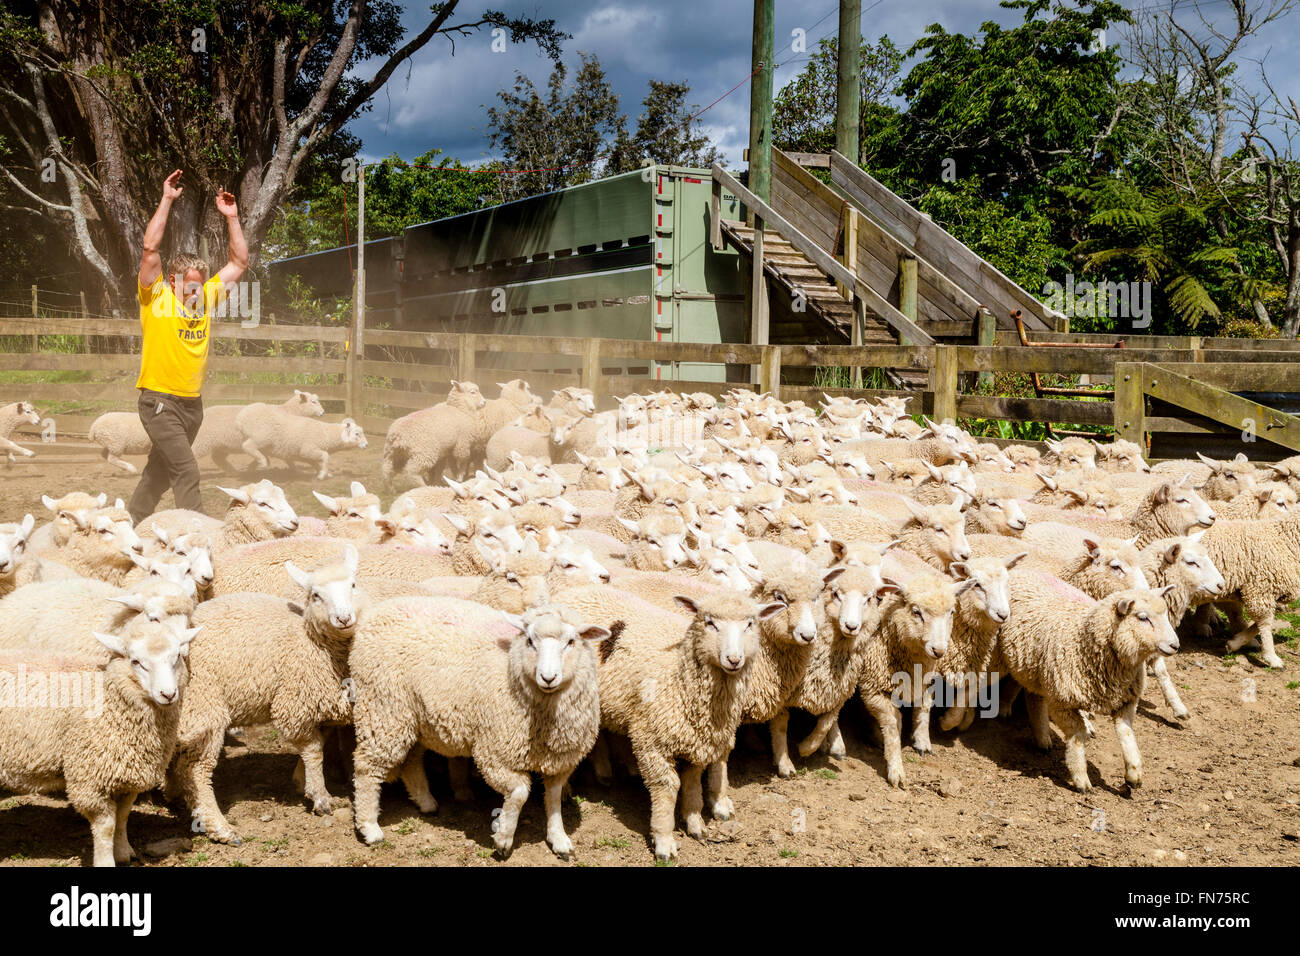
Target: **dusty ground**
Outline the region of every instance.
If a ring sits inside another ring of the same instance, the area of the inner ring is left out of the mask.
[[[868,719],[856,700],[844,712],[848,758],[803,760],[797,778],[778,780],[765,753],[766,732],[758,729],[731,758],[731,778],[738,815],[736,825],[711,825],[707,844],[680,836],[680,865],[900,864],[1300,865],[1300,653],[1295,620],[1279,638],[1286,671],[1270,672],[1249,655],[1223,656],[1221,641],[1187,640],[1170,667],[1193,717],[1175,722],[1152,681],[1136,728],[1145,763],[1145,787],[1129,792],[1112,726],[1101,721],[1089,752],[1094,792],[1082,796],[1066,788],[1062,744],[1046,755],[1034,751],[1021,704],[1012,720],[983,720],[959,736],[936,731],[934,753],[923,757],[905,748],[908,788],[894,791],[885,784],[881,751],[872,743]],[[292,789],[293,758],[270,727],[250,727],[240,741],[229,740],[214,781],[220,801],[245,842],[237,849],[191,837],[185,812],[144,797],[130,821],[133,845],[164,855],[145,860],[149,866],[366,865],[504,865],[491,858],[490,813],[501,801],[478,780],[473,804],[454,803],[440,761],[430,762],[439,814],[422,817],[398,786],[385,789],[381,820],[388,839],[372,849],[358,841],[351,826],[350,785],[338,766],[329,777],[337,805],[333,816],[316,817]],[[650,865],[647,794],[634,778],[603,789],[581,768],[564,814],[576,848],[573,865]],[[90,841],[87,823],[58,798],[0,796],[0,860],[8,865],[75,865],[88,863]],[[33,445],[42,457],[7,470],[0,495],[0,521],[13,521],[29,510],[44,520],[40,496],[82,488],[128,498],[136,479],[92,459],[85,448]],[[352,478],[374,482],[378,474],[378,441],[366,451],[337,457],[334,477],[320,484],[286,472],[271,472],[303,514],[321,514],[309,490],[340,493]],[[539,788],[525,809],[509,865],[563,865],[545,848]],[[214,485],[241,480],[204,468],[204,501],[209,510],[219,514],[225,499]],[[794,720],[791,737],[798,740],[808,721]]]

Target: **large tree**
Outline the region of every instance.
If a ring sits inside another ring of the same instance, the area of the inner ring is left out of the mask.
[[[127,287],[137,265],[143,229],[165,174],[175,167],[185,168],[187,188],[173,213],[168,238],[175,248],[197,249],[204,235],[219,249],[221,225],[209,199],[223,186],[236,194],[253,255],[306,162],[332,153],[334,169],[357,145],[343,130],[402,65],[437,36],[453,41],[487,27],[500,28],[512,41],[533,41],[554,58],[564,37],[549,19],[512,18],[495,11],[460,12],[461,0],[434,3],[424,27],[404,37],[400,6],[390,0],[219,0],[6,0],[0,8],[0,144],[1,202],[8,211],[57,223],[91,280],[110,296]],[[374,57],[381,65],[365,80],[354,75],[355,66]]]

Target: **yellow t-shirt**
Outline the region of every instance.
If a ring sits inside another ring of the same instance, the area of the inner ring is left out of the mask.
[[[197,397],[200,393],[205,374],[209,350],[210,318],[223,293],[223,282],[215,273],[202,287],[203,307],[199,312],[191,312],[175,295],[166,275],[162,275],[148,288],[137,285],[143,335],[141,369],[136,387],[184,397]]]

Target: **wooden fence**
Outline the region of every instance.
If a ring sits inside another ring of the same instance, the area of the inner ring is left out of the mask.
[[[492,383],[523,374],[540,395],[571,384],[591,388],[605,408],[615,395],[661,388],[719,394],[733,388],[753,388],[816,405],[824,392],[861,396],[912,395],[912,410],[939,419],[986,419],[1023,423],[1051,421],[1114,428],[1118,435],[1137,439],[1150,433],[1228,434],[1254,427],[1260,440],[1300,452],[1300,419],[1235,392],[1300,393],[1300,345],[1294,342],[1184,337],[1129,337],[1124,349],[1026,348],[1017,344],[973,345],[872,346],[701,344],[612,339],[401,331],[367,328],[364,355],[350,355],[347,328],[291,325],[244,328],[236,323],[216,323],[205,398],[210,403],[280,400],[295,385],[318,392],[331,412],[348,412],[372,433],[382,433],[393,418],[441,401],[452,379],[476,380],[493,395]],[[129,320],[0,318],[0,401],[29,399],[44,411],[51,407],[63,430],[74,434],[100,410],[134,408],[139,324]],[[979,373],[1026,374],[1032,372],[1114,377],[1116,398],[1040,398],[976,393],[972,387]],[[784,371],[814,368],[924,370],[929,383],[923,391],[824,388],[783,382]],[[726,368],[728,381],[680,381],[672,379],[672,366],[652,372],[656,363],[709,363]],[[1113,337],[1035,332],[1034,340],[1093,344]],[[645,362],[646,375],[625,374],[632,362]]]

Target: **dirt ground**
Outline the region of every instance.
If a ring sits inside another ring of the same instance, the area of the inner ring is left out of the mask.
[[[936,731],[932,755],[904,751],[908,787],[890,789],[865,711],[855,699],[845,710],[846,759],[812,758],[788,781],[774,776],[762,728],[743,733],[730,765],[737,816],[735,824],[711,823],[704,844],[679,835],[680,865],[998,864],[1003,865],[1300,865],[1300,629],[1294,616],[1278,640],[1286,671],[1263,668],[1252,654],[1224,656],[1222,640],[1187,640],[1169,667],[1193,716],[1175,721],[1152,681],[1135,727],[1144,760],[1145,786],[1131,791],[1125,786],[1118,744],[1109,721],[1100,721],[1088,749],[1093,792],[1082,796],[1067,788],[1061,741],[1049,755],[1035,751],[1021,703],[1010,720],[981,720],[960,736]],[[441,761],[430,757],[431,782],[441,809],[423,817],[397,785],[385,788],[380,821],[387,839],[373,849],[362,844],[351,827],[350,784],[338,763],[327,778],[336,803],[333,816],[316,817],[292,787],[294,757],[268,725],[229,739],[214,784],[227,817],[244,838],[242,847],[219,846],[189,832],[188,814],[155,795],[142,797],[131,819],[132,841],[147,866],[392,865],[564,865],[545,846],[540,786],[524,809],[512,858],[503,864],[491,858],[490,815],[501,800],[478,779],[473,803],[454,803]],[[650,865],[648,796],[637,779],[623,777],[611,788],[599,786],[584,765],[574,777],[564,819],[576,847],[571,865]],[[58,797],[0,796],[0,864],[73,866],[90,862],[88,824]],[[88,448],[63,444],[34,447],[40,457],[7,469],[0,494],[0,521],[15,521],[28,511],[45,520],[40,495],[92,489],[128,499],[137,479],[91,458]],[[339,494],[353,478],[377,485],[379,440],[367,450],[337,456],[332,479],[319,483],[287,471],[270,472],[302,514],[322,514],[310,490]],[[242,483],[238,475],[219,474],[209,466],[203,472],[205,507],[219,515],[226,499],[215,485]],[[791,722],[791,740],[799,740],[811,722],[799,714]]]

